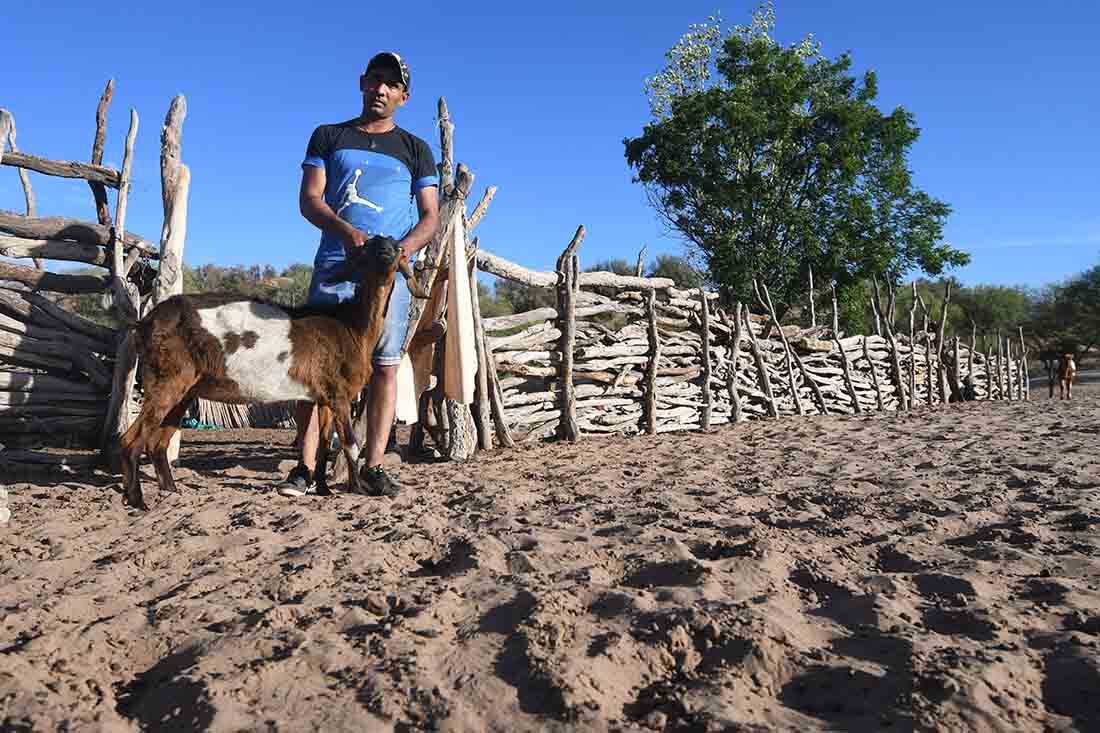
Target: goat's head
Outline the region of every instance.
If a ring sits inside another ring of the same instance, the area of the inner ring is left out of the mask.
[[[414,298],[427,299],[429,295],[416,280],[408,260],[403,255],[400,245],[397,240],[386,236],[375,236],[366,242],[364,246],[357,249],[347,258],[343,264],[325,278],[327,284],[348,281],[361,282],[368,274],[381,272],[388,275],[398,270],[405,278],[407,287]]]

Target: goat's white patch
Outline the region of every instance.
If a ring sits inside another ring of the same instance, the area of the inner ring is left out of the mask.
[[[315,401],[316,397],[306,385],[290,377],[288,371],[292,364],[290,333],[291,320],[284,310],[274,306],[247,301],[240,301],[198,311],[203,328],[217,338],[226,354],[226,376],[237,384],[243,398],[252,402],[265,403],[295,400]]]
[[[362,174],[362,169],[355,169],[353,179],[345,187],[341,204],[336,213],[339,216],[348,206],[355,205],[363,205],[379,213],[383,212],[383,207],[359,195],[357,187],[357,183]]]
[[[351,445],[347,448],[350,455],[352,463],[354,463],[358,461],[360,454],[360,448],[358,444],[353,440]]]

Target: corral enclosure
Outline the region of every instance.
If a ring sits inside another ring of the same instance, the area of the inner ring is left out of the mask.
[[[468,458],[476,449],[559,436],[572,440],[583,434],[662,432],[701,428],[753,418],[891,410],[963,399],[1026,399],[1026,354],[998,337],[997,352],[981,352],[926,327],[932,314],[923,311],[924,327],[917,329],[912,311],[908,335],[892,332],[893,291],[887,307],[875,297],[886,335],[846,335],[833,324],[775,328],[775,314],[765,282],[757,284],[757,314],[739,304],[720,308],[717,293],[680,289],[669,279],[579,271],[580,227],[552,272],[534,272],[480,248],[470,234],[488,210],[496,188],[490,186],[472,212],[466,208],[475,175],[454,161],[453,124],[441,98],[441,225],[418,267],[418,277],[434,297],[413,307],[407,347],[434,363],[435,381],[420,400],[416,447],[428,436],[450,458]],[[131,420],[135,366],[129,331],[110,329],[59,307],[56,295],[109,293],[115,310],[132,319],[182,287],[181,266],[189,173],[179,160],[184,101],[174,99],[162,130],[161,164],[165,222],[159,247],[124,229],[137,114],[132,112],[122,172],[101,165],[111,84],[100,99],[91,163],[53,160],[18,152],[13,115],[2,112],[0,163],[17,169],[25,189],[26,213],[0,211],[0,255],[34,260],[34,267],[0,263],[0,437],[7,462],[50,462],[50,455],[10,449],[21,443],[59,443],[109,447]],[[447,246],[454,241],[467,256],[473,300],[479,377],[474,402],[469,408],[443,396],[443,353],[446,347]],[[478,270],[557,293],[557,306],[482,320],[475,305]],[[39,216],[27,171],[87,180],[96,212],[96,221]],[[288,425],[286,407],[234,406],[203,403],[199,418],[235,428],[268,421]],[[46,260],[83,263],[104,268],[105,276],[55,274],[44,270]],[[111,187],[118,190],[113,221],[106,192]],[[964,395],[965,378],[972,377],[972,390]]]

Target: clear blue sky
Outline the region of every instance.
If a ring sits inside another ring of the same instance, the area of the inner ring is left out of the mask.
[[[89,159],[97,100],[108,78],[117,79],[105,160],[119,166],[130,107],[141,116],[128,227],[155,241],[161,224],[158,161],[159,129],[172,96],[185,93],[190,111],[184,128],[183,157],[193,170],[186,259],[191,265],[311,262],[318,234],[296,211],[300,164],[309,134],[317,124],[354,117],[361,107],[356,78],[374,51],[392,48],[407,57],[413,72],[413,95],[397,121],[438,148],[435,101],[446,96],[456,125],[456,155],[476,172],[475,199],[489,183],[500,190],[479,232],[484,248],[533,268],[549,268],[580,222],[587,226],[581,264],[617,256],[632,260],[643,243],[652,254],[681,252],[680,241],[665,235],[624,161],[622,138],[637,135],[649,116],[642,81],[661,67],[664,52],[692,24],[719,10],[727,25],[747,22],[755,3],[685,0],[648,6],[634,2],[480,3],[297,3],[276,0],[246,7],[235,3],[18,3],[5,9],[0,103],[17,117],[20,149],[52,158]],[[879,75],[881,108],[907,107],[923,131],[911,158],[918,185],[953,206],[946,239],[972,254],[973,263],[957,273],[964,282],[1039,285],[1067,277],[1100,261],[1100,51],[1096,42],[1100,5],[1093,0],[1066,0],[1042,9],[1030,2],[920,2],[777,0],[777,37],[786,44],[813,32],[829,56],[850,50],[857,69],[874,68]],[[34,175],[41,214],[93,217],[88,186]],[[22,196],[14,168],[0,168],[0,208],[22,211]]]

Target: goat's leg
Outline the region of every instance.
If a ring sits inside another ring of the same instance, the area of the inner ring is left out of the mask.
[[[135,508],[147,510],[140,484],[139,462],[151,437],[160,427],[164,420],[185,395],[187,391],[164,389],[158,394],[147,387],[146,400],[138,417],[124,435],[120,443],[126,503]]]
[[[158,431],[150,439],[148,452],[152,459],[161,491],[166,492],[180,493],[174,481],[168,456],[168,452],[173,436],[178,432],[180,424],[190,402],[190,394],[169,412]]]
[[[345,457],[348,469],[348,490],[353,493],[362,493],[360,479],[358,471],[358,461],[361,454],[361,447],[356,440],[350,410],[350,404],[337,412],[334,417],[341,444],[342,450]]]
[[[317,495],[327,495],[332,494],[327,485],[327,469],[334,424],[332,408],[326,405],[318,404],[317,409],[319,439],[317,449],[314,476]]]

